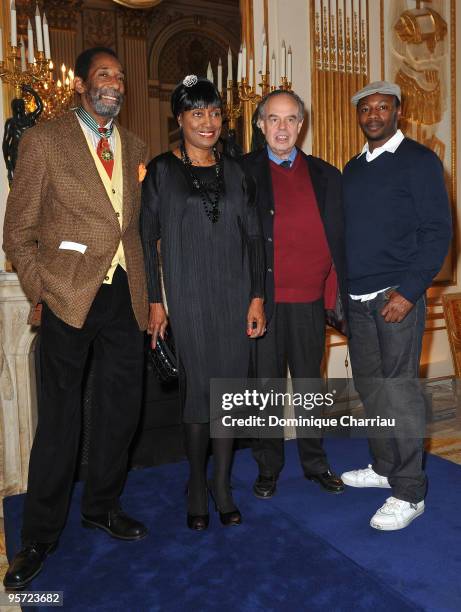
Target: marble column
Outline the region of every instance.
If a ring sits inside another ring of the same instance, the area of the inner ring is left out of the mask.
[[[37,408],[35,378],[34,347],[36,333],[27,323],[29,303],[21,288],[16,274],[12,273],[0,272],[0,498],[24,491],[27,486],[27,476],[29,457],[35,431],[37,418]]]

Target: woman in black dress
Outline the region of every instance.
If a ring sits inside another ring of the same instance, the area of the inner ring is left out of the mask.
[[[264,248],[257,211],[250,189],[237,162],[218,153],[215,147],[222,127],[222,104],[217,88],[209,81],[189,74],[171,95],[172,110],[181,128],[182,140],[179,148],[154,158],[148,166],[143,188],[141,227],[148,279],[150,310],[148,333],[152,334],[153,347],[159,334],[163,336],[167,321],[162,299],[157,245],[160,240],[164,287],[181,372],[180,382],[187,455],[190,466],[187,523],[190,528],[200,530],[208,526],[208,492],[206,476],[207,453],[210,437],[210,399],[209,384],[211,378],[245,378],[248,373],[250,338],[257,338],[265,332],[265,319],[263,306]],[[222,524],[235,526],[241,522],[241,515],[232,498],[230,480],[233,439],[213,438],[212,443],[214,471],[211,490]]]

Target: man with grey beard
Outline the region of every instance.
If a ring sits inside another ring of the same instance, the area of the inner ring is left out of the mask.
[[[81,386],[88,355],[92,350],[94,366],[93,412],[87,476],[82,501],[82,523],[84,527],[103,530],[112,537],[123,540],[139,540],[147,534],[146,527],[120,510],[119,498],[126,475],[128,448],[137,426],[141,404],[143,361],[143,332],[147,324],[148,306],[142,247],[139,234],[140,184],[144,173],[145,145],[132,134],[113,122],[122,105],[125,89],[123,68],[112,50],[100,47],[84,51],[75,62],[75,89],[81,98],[79,107],[55,120],[44,122],[26,132],[21,141],[13,185],[8,199],[4,228],[4,250],[14,265],[34,313],[41,312],[40,345],[41,380],[38,424],[30,459],[28,487],[24,508],[21,549],[12,560],[4,580],[7,589],[22,589],[41,571],[45,559],[56,547],[66,519],[78,454],[81,417]]]

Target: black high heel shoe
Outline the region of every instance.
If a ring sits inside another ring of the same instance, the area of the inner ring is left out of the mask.
[[[237,507],[233,510],[227,512],[223,512],[219,509],[212,487],[212,483],[209,482],[208,487],[209,492],[212,499],[215,507],[215,511],[219,513],[221,523],[225,526],[236,526],[241,524],[242,520],[242,515]]]
[[[190,529],[199,531],[207,529],[209,525],[209,513],[196,515],[187,512],[187,525]],[[205,488],[207,504],[208,508],[208,490],[209,489]],[[189,498],[189,490],[186,486],[186,494]]]

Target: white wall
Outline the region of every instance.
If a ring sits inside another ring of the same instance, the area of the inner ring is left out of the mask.
[[[276,83],[279,83],[280,65],[280,54],[282,41],[285,41],[287,50],[291,45],[293,56],[293,90],[305,101],[306,109],[310,108],[311,101],[310,72],[309,8],[309,0],[268,0],[269,29],[268,33],[269,49],[269,67],[273,49],[276,53],[277,71]],[[253,0],[254,37],[256,65],[259,71],[260,60],[261,34],[264,22],[263,9],[263,0]],[[307,152],[311,152],[312,142],[309,129],[304,139],[299,145]]]

